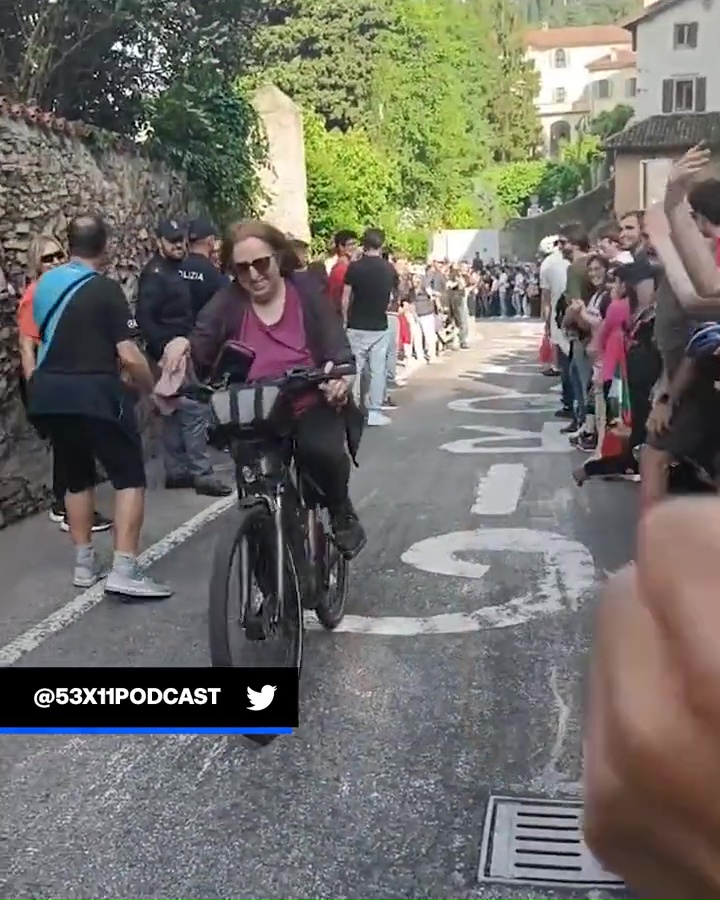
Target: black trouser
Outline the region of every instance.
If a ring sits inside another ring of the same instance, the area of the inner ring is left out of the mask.
[[[324,404],[309,408],[298,417],[295,430],[296,459],[300,466],[322,491],[329,509],[334,512],[347,501],[351,464],[346,448],[346,440],[345,421],[342,413]]]
[[[59,510],[64,508],[67,487],[66,480],[62,465],[58,463],[57,455],[52,450],[52,491],[54,498],[53,508]],[[22,374],[19,379],[19,392],[23,406],[27,411],[27,383]]]

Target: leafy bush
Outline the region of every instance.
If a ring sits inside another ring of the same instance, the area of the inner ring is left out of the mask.
[[[259,195],[258,167],[265,158],[265,143],[258,117],[252,105],[239,87],[220,81],[204,81],[199,84],[177,80],[161,95],[147,104],[149,146],[186,176],[200,201],[220,224],[225,223],[232,215],[247,216],[256,212]]]

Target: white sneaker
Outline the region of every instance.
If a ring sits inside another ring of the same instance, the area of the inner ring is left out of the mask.
[[[391,424],[392,420],[388,417],[377,411],[370,411],[368,415],[368,420],[367,424],[372,427],[383,426]]]

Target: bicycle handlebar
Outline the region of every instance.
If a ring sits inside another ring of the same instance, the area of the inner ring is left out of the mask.
[[[277,386],[284,390],[320,385],[336,379],[356,375],[356,366],[350,363],[346,363],[335,366],[330,372],[317,368],[298,368],[290,370],[280,377],[250,382],[239,382],[243,387],[268,386]],[[226,385],[215,385],[198,383],[184,386],[178,391],[178,396],[196,400],[200,402],[209,403],[212,396],[217,390],[227,390]]]

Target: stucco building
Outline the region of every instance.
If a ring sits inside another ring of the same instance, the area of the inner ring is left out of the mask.
[[[662,197],[669,168],[674,160],[694,144],[705,141],[720,155],[720,67],[716,59],[720,45],[720,0],[646,0],[643,12],[625,24],[631,34],[637,61],[637,87],[635,101],[635,117],[624,130],[607,141],[605,147],[612,155],[615,172],[615,208],[620,213],[629,209],[644,208]]]
[[[526,55],[534,64],[540,76],[540,88],[536,104],[542,124],[545,149],[551,155],[557,152],[560,140],[570,140],[593,114],[592,84],[611,80],[611,75],[622,71],[632,51],[632,38],[630,32],[617,25],[535,29],[525,34]],[[603,69],[592,71],[588,68],[606,58],[619,62],[618,68],[606,70],[612,74],[606,76]],[[598,93],[598,109],[605,98],[606,87],[595,88]],[[623,100],[628,87],[623,84]],[[614,93],[615,87],[606,89]]]

